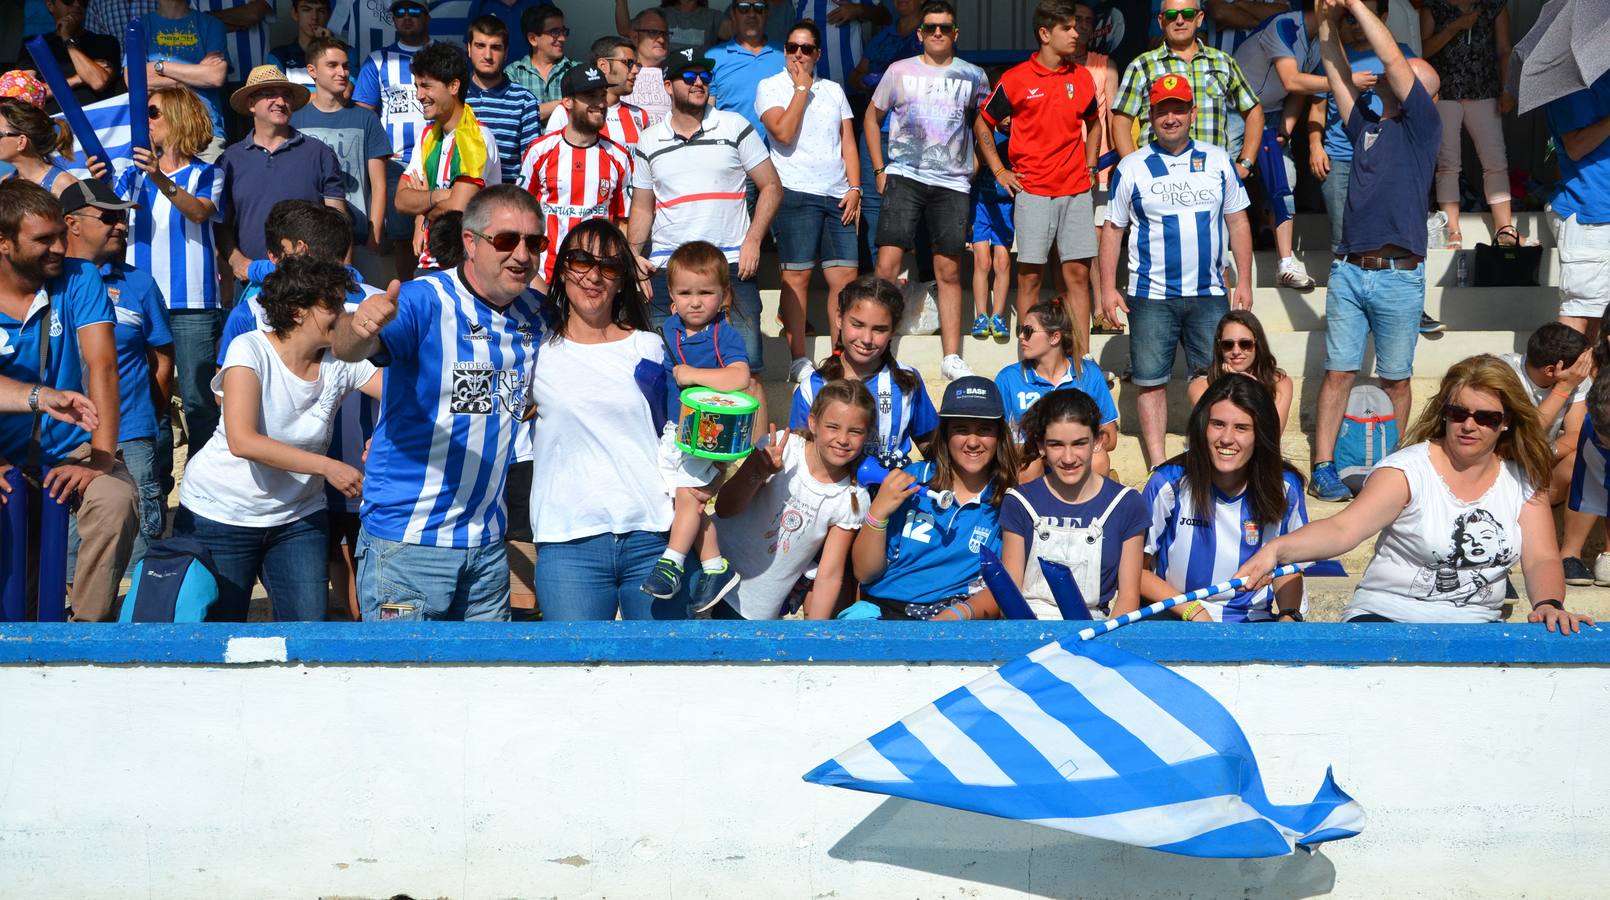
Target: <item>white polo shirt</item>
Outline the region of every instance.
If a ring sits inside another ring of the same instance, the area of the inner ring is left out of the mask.
[[[648,257],[655,263],[662,266],[676,248],[689,241],[706,241],[720,248],[730,262],[737,263],[740,247],[751,222],[746,203],[746,172],[768,159],[767,147],[752,125],[740,114],[707,108],[701,129],[687,140],[673,133],[670,115],[644,132],[635,148],[632,188],[652,191],[656,202]]]

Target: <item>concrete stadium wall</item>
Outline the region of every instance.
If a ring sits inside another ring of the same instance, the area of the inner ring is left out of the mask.
[[[1371,816],[1363,835],[1307,855],[1244,862],[1185,859],[928,805],[809,785],[800,775],[853,743],[1055,634],[1036,622],[991,626],[606,623],[592,625],[480,626],[7,626],[0,629],[0,897],[461,897],[1321,896],[1601,896],[1610,877],[1610,775],[1598,756],[1610,742],[1610,633],[1568,639],[1510,626],[1195,626],[1152,622],[1109,637],[1199,682],[1235,714],[1256,749],[1271,796],[1282,803],[1308,800],[1329,765]]]

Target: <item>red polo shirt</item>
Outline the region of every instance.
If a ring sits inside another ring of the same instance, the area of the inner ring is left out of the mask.
[[[1099,121],[1099,109],[1093,77],[1085,66],[1069,62],[1055,69],[1047,69],[1033,56],[1004,73],[980,112],[991,128],[1011,117],[1010,164],[1025,189],[1036,195],[1050,197],[1077,195],[1091,190],[1083,125]]]

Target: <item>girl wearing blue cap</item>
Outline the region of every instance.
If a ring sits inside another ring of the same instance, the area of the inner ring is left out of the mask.
[[[977,606],[995,607],[981,591],[979,552],[984,548],[1000,553],[999,513],[1002,499],[1016,480],[1016,452],[1006,422],[1000,393],[989,379],[970,375],[948,385],[939,414],[939,424],[930,446],[931,460],[891,472],[886,478],[855,541],[852,562],[857,579],[863,584],[861,609],[871,618],[873,605],[882,619],[968,619],[977,617]]]

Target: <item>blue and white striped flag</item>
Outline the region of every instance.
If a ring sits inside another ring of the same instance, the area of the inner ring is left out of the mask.
[[[1255,754],[1232,716],[1202,688],[1161,666],[1105,644],[1071,638],[1045,647],[943,697],[808,773],[806,781],[923,801],[1188,856],[1220,858],[1250,858],[1289,855],[1295,848],[1358,835],[1364,824],[1364,810],[1336,785],[1329,772],[1312,803],[1291,806],[1271,804],[1265,794]]]
[[[105,149],[114,172],[120,171],[131,163],[131,137],[129,123],[128,95],[125,93],[85,106],[83,111]],[[82,143],[75,134],[74,152],[72,158],[64,158],[65,168],[77,177],[88,178],[87,162]]]

